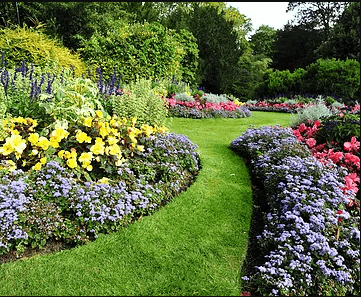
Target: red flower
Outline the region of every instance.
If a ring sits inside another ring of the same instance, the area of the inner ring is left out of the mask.
[[[317,128],[321,126],[321,124],[319,120],[317,120],[314,122],[314,126]]]
[[[302,133],[303,132],[307,130],[307,128],[305,124],[303,123],[302,122],[299,126],[298,130]]]
[[[343,210],[339,210],[335,213],[338,214],[342,214],[343,212]],[[339,217],[338,218],[338,222],[342,222],[343,218]]]

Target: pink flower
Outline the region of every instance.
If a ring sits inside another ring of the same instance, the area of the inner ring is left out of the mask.
[[[345,163],[351,165],[355,165],[358,170],[360,169],[360,158],[357,156],[350,153],[346,153],[345,156]]]
[[[344,145],[344,149],[347,151],[359,150],[360,146],[360,141],[359,143],[354,135],[353,137],[352,137],[350,142],[345,142]]]
[[[336,164],[341,161],[341,160],[343,157],[344,156],[342,152],[333,152],[333,149],[330,149],[328,152],[328,158],[332,160],[332,162]]]
[[[317,120],[314,122],[314,126],[317,128],[321,126],[321,124],[319,120]]]
[[[310,138],[306,140],[306,144],[307,144],[309,148],[313,148],[316,144],[316,140],[314,138]]]
[[[344,194],[346,191],[350,191],[350,190],[356,194],[358,191],[359,190],[357,186],[354,182],[349,176],[345,176],[344,178],[345,182],[345,187],[341,187],[340,189],[344,191]]]

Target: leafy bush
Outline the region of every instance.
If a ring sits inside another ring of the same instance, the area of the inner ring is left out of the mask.
[[[54,90],[52,94],[43,93],[39,95],[39,106],[45,109],[46,114],[49,115],[54,122],[52,126],[54,126],[60,123],[65,123],[65,125],[74,125],[81,117],[90,117],[94,116],[97,109],[104,111],[100,102],[98,99],[98,89],[95,83],[93,83],[90,79],[79,77],[75,78],[68,78],[62,83],[57,82],[53,85]]]
[[[86,64],[81,60],[79,55],[73,53],[54,39],[52,39],[38,30],[31,28],[14,26],[13,28],[6,28],[0,29],[0,52],[4,52],[3,61],[5,57],[9,68],[13,68],[21,65],[22,61],[26,61],[42,68],[46,72],[55,73],[59,74],[62,68],[68,68],[72,66],[77,77],[86,72]]]
[[[360,142],[360,114],[341,113],[343,114],[336,114],[332,115],[319,119],[322,125],[319,129],[317,140],[322,143],[325,142],[330,143],[331,141],[336,143],[342,146],[345,142],[349,141],[354,135]]]
[[[304,84],[303,90],[305,93],[328,94],[333,94],[343,99],[345,104],[350,105],[360,98],[360,63],[356,60],[348,59],[345,61],[333,58],[334,59],[320,59],[306,67],[306,72],[304,77],[303,86]]]
[[[167,117],[167,101],[159,95],[156,95],[154,90],[152,88],[152,80],[142,78],[123,87],[123,94],[120,96],[112,96],[111,99],[113,103],[113,112],[120,117],[131,118],[136,118],[139,125],[146,124],[155,125],[163,125]]]
[[[190,73],[197,68],[197,51],[194,47],[195,42],[191,35],[184,32],[179,34],[172,30],[165,28],[157,22],[131,25],[124,23],[120,20],[109,23],[109,28],[106,35],[98,32],[94,33],[90,39],[84,42],[84,46],[78,50],[84,61],[93,68],[101,68],[103,72],[105,81],[109,79],[113,73],[114,67],[121,73],[123,81],[128,83],[138,78],[156,79],[166,78],[174,76],[178,80],[190,80],[193,84],[193,78]]]

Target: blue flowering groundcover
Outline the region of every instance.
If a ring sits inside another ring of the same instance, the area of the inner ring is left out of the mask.
[[[257,249],[262,252],[262,260],[242,277],[245,286],[262,295],[284,295],[289,296],[314,295],[343,296],[360,294],[360,248],[359,207],[347,207],[348,199],[356,199],[353,191],[346,194],[339,188],[344,186],[343,176],[347,175],[345,168],[335,166],[325,167],[313,157],[305,145],[297,142],[291,128],[275,127],[250,128],[241,136],[231,142],[230,147],[246,159],[252,175],[262,187],[262,200],[265,205],[264,224],[262,232],[256,236]]]

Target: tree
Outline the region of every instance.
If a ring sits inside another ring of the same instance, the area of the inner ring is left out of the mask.
[[[322,58],[338,58],[343,60],[350,59],[355,59],[360,62],[360,2],[352,2],[347,6],[338,20],[332,29],[329,38],[323,43],[319,47],[316,52]]]
[[[286,12],[297,10],[295,18],[296,25],[302,25],[311,29],[323,29],[325,41],[329,35],[331,27],[335,22],[344,9],[348,2],[289,2]]]
[[[276,32],[277,32],[274,28],[267,25],[261,25],[255,32],[251,37],[250,40],[251,46],[253,50],[253,54],[262,58],[266,57],[269,58],[272,56],[274,50],[274,46],[276,39]]]
[[[292,72],[298,68],[304,68],[311,63],[317,61],[317,57],[313,51],[319,47],[323,40],[323,35],[322,30],[312,29],[302,26],[303,25],[293,26],[288,24],[284,26],[283,30],[277,30],[274,48],[274,52],[272,56],[272,62],[270,66],[278,70],[284,70],[288,69]]]
[[[168,28],[172,28],[176,30],[185,29],[189,30],[196,38],[199,51],[199,77],[202,78],[201,85],[209,91],[213,93],[231,93],[240,75],[238,63],[241,56],[250,49],[249,43],[245,37],[250,30],[250,20],[233,7],[227,8],[225,2],[178,2],[169,5],[169,13],[161,20]]]

